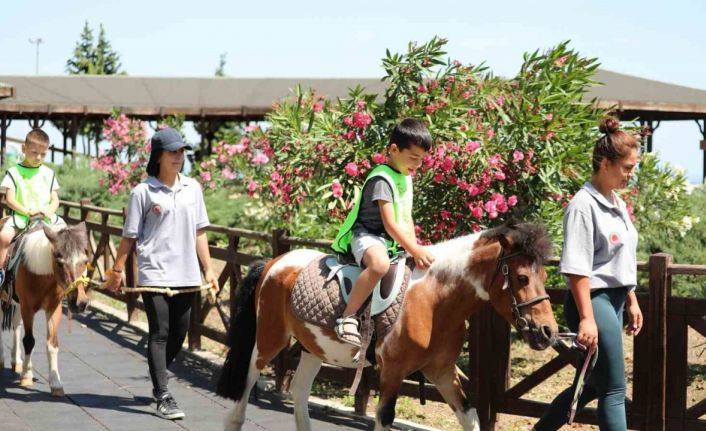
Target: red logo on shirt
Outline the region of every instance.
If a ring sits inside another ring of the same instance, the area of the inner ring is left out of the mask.
[[[621,239],[620,235],[616,232],[614,232],[610,234],[610,241],[613,245],[617,245],[621,243]]]
[[[157,204],[154,204],[152,208],[152,211],[157,215],[161,215],[162,211],[161,207]]]

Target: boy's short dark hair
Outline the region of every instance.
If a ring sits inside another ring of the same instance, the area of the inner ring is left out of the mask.
[[[49,138],[46,132],[38,128],[35,128],[28,132],[25,139],[25,145],[29,145],[33,143],[36,143],[49,145]]]
[[[391,133],[390,144],[396,144],[400,150],[409,149],[413,144],[423,149],[427,152],[432,148],[432,138],[430,132],[422,121],[412,118],[406,118],[396,125]]]

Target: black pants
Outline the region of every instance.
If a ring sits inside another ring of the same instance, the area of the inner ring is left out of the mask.
[[[161,394],[167,391],[167,368],[173,361],[181,349],[189,326],[190,311],[193,303],[194,293],[179,294],[169,297],[163,294],[143,292],[142,296],[148,320],[149,330],[147,355],[150,375],[156,394]]]

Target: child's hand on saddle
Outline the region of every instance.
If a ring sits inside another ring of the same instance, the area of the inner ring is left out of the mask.
[[[49,219],[50,220],[54,220],[55,218],[55,213],[51,211],[47,210],[43,210],[38,213],[39,214],[41,214],[43,218]]]
[[[416,266],[421,269],[425,269],[429,267],[433,263],[435,259],[434,255],[426,248],[421,246],[417,246],[417,248],[411,253],[415,261]]]
[[[116,272],[111,269],[107,270],[105,275],[106,279],[103,284],[101,288],[115,292],[119,291],[122,283],[122,272]]]

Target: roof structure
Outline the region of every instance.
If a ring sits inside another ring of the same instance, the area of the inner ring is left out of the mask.
[[[14,94],[14,88],[11,86],[7,84],[0,82],[0,99],[8,98],[13,96]]]
[[[348,89],[360,85],[375,93],[382,93],[386,84],[379,79],[342,78],[181,78],[75,75],[71,76],[0,76],[0,81],[14,88],[14,97],[0,101],[0,115],[7,114],[15,118],[53,118],[72,115],[105,117],[116,106],[128,115],[149,119],[153,119],[172,114],[184,114],[188,121],[209,118],[229,120],[261,119],[272,107],[272,103],[287,96],[298,84],[305,88],[314,88],[321,95],[334,98],[347,95]],[[605,85],[591,87],[587,99],[597,98],[601,107],[615,107],[623,119],[639,118],[646,121],[706,119],[706,91],[603,70],[599,70],[594,78]],[[0,97],[13,95],[13,89],[0,85]]]
[[[299,78],[175,78],[112,76],[74,76],[45,77],[25,76],[1,76],[0,81],[8,82],[16,87],[15,98],[0,102],[0,114],[13,114],[13,118],[56,117],[69,115],[100,116],[110,115],[114,108],[120,108],[125,114],[145,119],[158,118],[173,114],[184,114],[189,121],[207,118],[231,120],[263,118],[266,113],[272,109],[272,103],[286,96],[299,84],[304,88],[314,88],[319,94],[329,97],[342,97],[347,95],[349,89],[361,84],[373,92],[383,92],[384,84],[378,79],[321,79]]]

